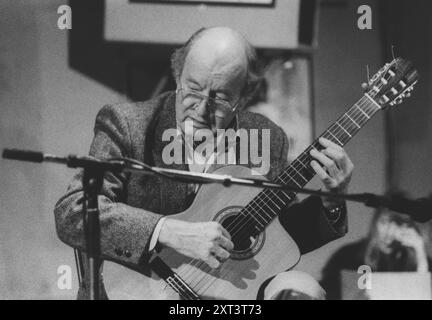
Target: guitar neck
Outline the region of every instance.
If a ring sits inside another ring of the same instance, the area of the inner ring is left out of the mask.
[[[355,135],[372,118],[375,113],[381,109],[378,103],[369,96],[365,95],[360,99],[345,113],[341,116],[326,130],[287,167],[276,179],[277,182],[298,187],[303,187],[312,179],[315,174],[310,164],[313,159],[309,152],[313,149],[322,150],[323,148],[318,141],[321,136],[333,142],[342,147],[348,143]]]
[[[382,107],[368,94],[364,94],[350,109],[341,116],[326,130],[319,136],[327,139],[343,147]],[[264,189],[258,196],[245,207],[245,212],[252,215],[258,223],[258,228],[263,229],[280,213],[280,209],[290,203],[295,198],[296,193],[277,190]],[[322,150],[323,148],[317,139],[301,153],[274,181],[280,183],[290,186],[302,188],[314,177],[315,172],[309,164],[313,159],[309,152],[313,149]]]

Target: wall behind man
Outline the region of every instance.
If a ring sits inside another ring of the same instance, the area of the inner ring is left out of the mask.
[[[432,21],[429,14],[432,9],[432,2],[425,0],[417,0],[410,2],[399,0],[395,2],[385,1],[386,7],[392,14],[387,19],[389,36],[387,41],[395,46],[397,54],[408,56],[418,70],[420,75],[419,81],[412,96],[400,110],[394,110],[391,114],[391,122],[393,134],[394,150],[393,177],[393,185],[414,197],[426,196],[432,193],[432,171],[430,167],[432,155],[432,71]]]
[[[67,31],[57,29],[57,7],[63,3],[57,0],[35,1],[11,1],[1,1],[0,8],[0,97],[0,147],[12,147],[34,149],[59,154],[86,153],[91,140],[94,120],[97,110],[104,104],[124,100],[124,96],[69,68]],[[57,239],[52,210],[56,201],[63,193],[73,171],[57,165],[41,165],[0,160],[0,176],[2,183],[0,198],[0,298],[74,298],[77,286],[72,250]],[[377,23],[372,31],[359,31],[356,26],[359,1],[347,1],[348,5],[321,7],[319,46],[314,58],[315,74],[316,133],[321,132],[344,110],[360,96],[360,83],[366,78],[364,65],[369,64],[372,70],[381,65]],[[380,114],[359,135],[347,149],[356,165],[351,191],[383,192],[384,186],[384,159],[383,118]],[[369,211],[358,205],[350,205],[350,232],[346,237],[304,257],[299,267],[319,278],[321,268],[331,253],[345,243],[357,239],[365,234],[369,223]],[[60,290],[57,286],[58,275],[57,270],[60,265],[72,266],[74,276],[72,290]],[[123,75],[118,75],[119,86],[125,81]]]
[[[432,2],[425,0],[406,1],[402,0],[393,1],[385,0],[383,4],[385,25],[387,30],[387,40],[388,46],[393,45],[397,53],[410,59],[418,70],[420,76],[419,81],[411,98],[404,105],[390,113],[389,124],[392,145],[390,173],[391,180],[390,187],[403,191],[409,196],[415,198],[427,196],[432,194],[432,171],[430,167],[432,155],[432,65],[432,21],[429,15],[432,9]],[[432,222],[421,226],[428,240],[427,249],[430,257],[432,257]]]
[[[58,0],[22,1],[0,1],[0,148],[11,147],[39,150],[60,155],[71,153],[84,154],[88,152],[96,112],[104,104],[124,100],[122,95],[68,68],[68,31],[57,29],[57,8],[67,2]],[[0,195],[0,299],[75,298],[77,286],[73,251],[58,240],[54,226],[53,209],[55,202],[65,190],[67,181],[71,179],[74,170],[51,164],[33,164],[0,160],[0,180],[2,184]],[[72,290],[59,290],[57,284],[59,276],[57,272],[60,265],[71,266],[73,273]]]

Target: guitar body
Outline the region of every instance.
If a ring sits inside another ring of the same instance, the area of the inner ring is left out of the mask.
[[[164,248],[150,259],[158,257],[199,295],[200,299],[256,299],[258,289],[265,280],[274,275],[291,268],[297,264],[300,258],[299,249],[293,240],[279,223],[278,219],[274,219],[259,236],[250,239],[248,247],[235,247],[230,258],[217,269],[211,269],[208,265],[201,261],[191,259],[169,248]],[[212,184],[202,186],[198,192],[194,202],[187,210],[179,214],[169,216],[170,218],[193,222],[217,221],[224,225],[261,192],[263,189],[238,186],[225,187],[221,185]],[[180,299],[180,295],[152,270],[132,270],[116,263],[105,261],[103,275],[106,290],[110,299]],[[226,166],[214,171],[215,174],[226,174],[243,178],[253,177],[250,169],[242,166]]]

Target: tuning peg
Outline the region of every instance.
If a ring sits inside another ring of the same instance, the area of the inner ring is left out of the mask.
[[[391,106],[401,105],[399,104],[401,104],[403,100],[402,97],[399,97],[397,98],[388,104]]]
[[[363,91],[367,91],[369,87],[368,83],[364,82],[361,84],[361,89],[362,87]]]

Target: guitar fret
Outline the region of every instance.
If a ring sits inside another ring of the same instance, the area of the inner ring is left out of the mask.
[[[268,203],[263,199],[264,197],[268,199],[281,211],[281,207],[276,204],[274,199],[264,191],[268,190],[280,201],[286,206],[286,202],[281,199],[276,193],[269,189],[266,189],[260,194],[262,203],[259,203],[258,200],[254,200],[245,208],[248,214],[252,216],[259,224],[262,228],[266,226],[258,219],[258,217],[266,222],[264,224],[268,224],[273,218],[277,216],[278,213],[274,211],[272,207],[270,207]],[[265,210],[264,206],[268,208],[268,210]],[[262,215],[264,213],[265,217]]]
[[[272,212],[274,215],[274,211],[267,205],[267,206],[270,210],[270,212],[268,212],[260,205],[259,200],[266,204],[264,200],[263,199],[259,199],[251,202],[249,207],[250,207],[251,212],[247,212],[250,214],[253,214],[254,217],[258,217],[262,219],[266,223],[268,223],[267,219],[269,218],[272,219]],[[262,211],[262,214],[259,212]]]
[[[328,130],[325,132],[328,132],[332,137],[338,141],[341,146],[343,146],[343,143],[335,136]]]
[[[253,213],[254,212],[247,212],[246,215],[251,216],[261,227],[265,227],[265,224],[261,224],[263,223],[259,220],[257,218]],[[264,219],[265,223],[267,222]]]
[[[290,178],[290,181],[289,182],[293,181],[299,188],[303,187],[299,184],[297,182],[289,173],[287,173],[289,178]]]
[[[282,203],[281,206],[285,206],[286,204],[286,202],[278,196],[276,192],[274,190],[270,189],[265,189],[271,194],[269,195],[266,194],[267,197],[271,199],[275,199],[281,202]]]
[[[346,113],[346,115],[359,129],[362,127],[348,115],[348,113]]]
[[[363,94],[376,106],[377,106],[378,109],[381,109],[381,106],[371,97],[370,96],[368,93]]]
[[[358,109],[365,115],[367,119],[371,119],[370,118],[367,113],[362,110],[357,104],[353,105]]]
[[[295,160],[291,163],[290,168],[292,168],[301,175],[303,179],[307,182],[311,179],[314,174],[314,173],[311,167],[306,165],[303,161],[299,159],[306,156],[310,159],[304,159],[304,161],[308,161],[309,162],[311,161],[310,156],[304,153],[296,160]]]
[[[281,208],[274,202],[272,198],[271,198],[267,195],[265,195],[267,198],[268,199],[280,210]]]
[[[271,193],[278,199],[286,206],[288,202],[290,202],[292,199],[284,192],[279,190],[277,193],[276,191],[271,189],[266,189]],[[288,199],[285,202],[279,195],[281,195],[286,196],[284,197]]]
[[[264,205],[271,211],[269,212],[271,212],[276,215],[276,211],[275,213],[270,206],[263,200]],[[264,214],[266,214],[267,217],[267,213],[266,210],[263,210]],[[264,209],[260,207],[258,207],[261,209]],[[271,215],[270,218],[272,218]]]
[[[295,161],[301,164],[305,169],[309,169],[302,161],[298,160],[299,161]],[[293,163],[294,165],[294,162]]]
[[[300,172],[296,170],[294,166],[289,167],[292,168],[305,182],[309,182],[308,181]]]
[[[351,139],[352,137],[352,136],[349,132],[345,130],[346,129],[342,127],[344,126],[341,126],[337,121],[336,123]]]

